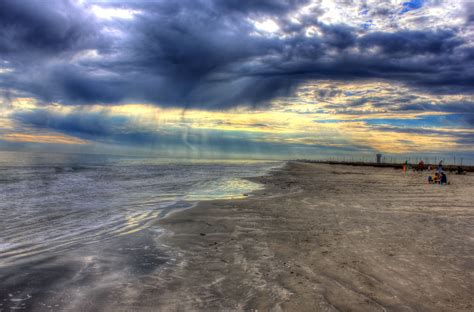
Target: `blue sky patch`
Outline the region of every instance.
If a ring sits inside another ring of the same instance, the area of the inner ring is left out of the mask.
[[[388,125],[402,127],[421,127],[430,128],[445,127],[448,125],[452,127],[462,126],[464,115],[460,114],[455,114],[451,115],[432,115],[424,116],[414,119],[393,119],[389,118],[383,119],[363,119],[367,124],[374,125]]]
[[[419,9],[423,6],[424,2],[424,0],[412,0],[410,1],[404,2],[402,5],[403,7],[401,11],[401,14],[414,10]]]
[[[411,119],[389,118],[368,118],[349,120],[333,119],[319,120],[315,120],[316,122],[321,123],[336,123],[359,122],[364,122],[370,125],[386,125],[400,127],[420,127],[429,128],[444,127],[448,126],[456,128],[466,126],[466,114],[452,114],[450,115],[430,115],[422,116],[418,118]]]

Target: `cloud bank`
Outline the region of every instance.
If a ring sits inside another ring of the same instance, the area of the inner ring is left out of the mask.
[[[416,0],[355,1],[349,0],[273,0],[251,1],[223,0],[148,0],[138,1],[116,0],[57,0],[46,3],[40,0],[2,0],[0,7],[0,140],[24,142],[43,142],[74,145],[94,143],[156,147],[160,150],[178,148],[193,153],[199,149],[217,151],[279,154],[330,152],[383,152],[435,151],[439,147],[472,153],[474,138],[474,31],[473,6],[471,1]]]
[[[457,93],[472,94],[474,82],[474,50],[472,36],[473,24],[471,16],[466,14],[468,2],[450,6],[428,1],[379,1],[374,3],[346,1],[337,2],[338,8],[331,7],[330,2],[294,0],[256,1],[179,0],[175,1],[54,1],[47,5],[40,1],[3,0],[0,5],[0,56],[3,66],[0,83],[2,89],[34,97],[45,103],[58,103],[67,105],[114,104],[133,102],[185,108],[224,109],[241,105],[253,106],[267,104],[273,99],[294,94],[296,88],[304,82],[327,79],[340,81],[379,80],[394,82],[440,94]],[[439,9],[437,15],[428,10],[418,14],[426,7]],[[433,27],[427,22],[437,17]]]

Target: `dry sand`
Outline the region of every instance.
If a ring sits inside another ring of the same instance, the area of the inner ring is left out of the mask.
[[[240,200],[206,202],[192,209],[175,213],[159,223],[169,231],[159,239],[179,251],[174,265],[168,266],[143,280],[143,291],[134,299],[144,309],[168,311],[188,310],[217,311],[226,310],[267,311],[474,311],[474,175],[450,175],[451,185],[440,186],[426,184],[427,174],[409,173],[387,168],[337,166],[291,162],[282,170],[256,180],[266,185],[265,189]]]

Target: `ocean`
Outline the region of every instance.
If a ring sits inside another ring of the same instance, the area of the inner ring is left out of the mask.
[[[130,235],[146,229],[158,219],[173,211],[193,207],[197,202],[206,200],[239,198],[262,187],[243,178],[262,175],[274,168],[281,166],[282,162],[266,161],[196,161],[130,157],[13,152],[0,152],[0,250],[0,268],[27,262],[36,261],[89,245],[94,243],[99,249],[103,242],[116,237]]]

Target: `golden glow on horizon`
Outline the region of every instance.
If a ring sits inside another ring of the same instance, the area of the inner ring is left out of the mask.
[[[7,141],[18,142],[40,143],[59,144],[66,144],[68,145],[73,144],[77,145],[78,144],[86,144],[90,143],[81,139],[69,136],[58,134],[36,134],[14,133],[9,133],[0,136],[0,139]]]
[[[190,130],[204,136],[217,132],[228,137],[242,136],[247,140],[254,142],[267,142],[289,144],[315,145],[331,147],[360,146],[377,150],[386,153],[398,153],[432,151],[440,148],[447,149],[462,148],[472,150],[471,146],[463,146],[456,142],[455,135],[459,132],[470,133],[474,130],[463,128],[435,128],[443,134],[433,135],[429,131],[413,133],[388,125],[382,128],[367,122],[366,120],[415,120],[427,116],[441,116],[449,114],[433,111],[408,111],[397,109],[403,104],[399,99],[404,96],[413,98],[413,103],[436,105],[449,101],[467,101],[473,99],[463,95],[434,96],[413,91],[401,86],[382,82],[347,83],[322,81],[301,86],[293,98],[285,100],[279,99],[275,100],[271,107],[257,108],[236,108],[225,111],[210,111],[191,109],[162,108],[145,104],[133,104],[110,106],[93,105],[89,106],[68,106],[56,104],[40,107],[33,98],[18,98],[12,102],[10,109],[4,111],[0,116],[7,120],[9,114],[13,112],[43,109],[55,114],[66,115],[75,113],[88,114],[99,114],[104,117],[126,117],[126,123],[123,127],[159,133],[186,133]],[[11,141],[69,144],[86,144],[84,140],[60,134],[48,134],[14,133],[13,128],[10,134],[4,134],[1,139]],[[434,129],[417,126],[417,129]]]

